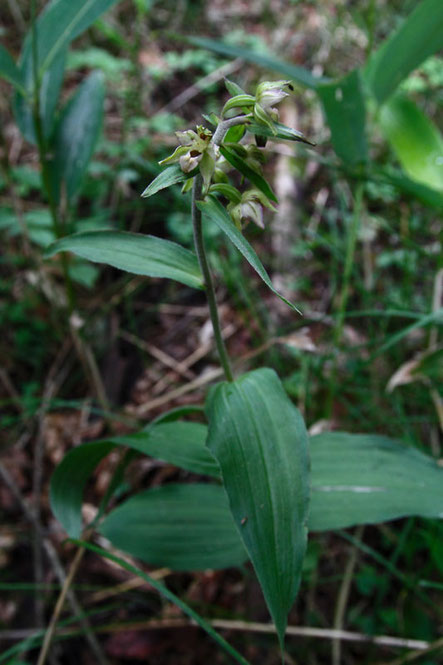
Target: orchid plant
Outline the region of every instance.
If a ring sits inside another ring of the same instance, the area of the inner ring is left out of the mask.
[[[278,292],[244,232],[249,222],[264,227],[264,209],[274,210],[277,199],[263,172],[267,140],[288,140],[313,145],[299,132],[279,122],[277,105],[295,91],[291,81],[260,82],[254,95],[247,94],[236,83],[225,81],[230,96],[219,115],[203,116],[207,125],[177,133],[178,147],[159,164],[165,167],[141,194],[147,198],[172,185],[181,184],[183,192],[192,191],[191,208],[195,253],[166,239],[140,234],[108,230],[78,233],[59,240],[48,249],[47,256],[66,251],[137,274],[173,279],[206,293],[217,349],[225,380],[210,388],[204,407],[182,407],[163,414],[137,433],[86,443],[70,451],[56,469],[51,482],[51,502],[54,513],[73,540],[141,576],[201,626],[239,663],[247,662],[196,613],[160,583],[103,548],[79,540],[84,532],[81,510],[84,487],[94,467],[116,446],[130,449],[116,473],[105,500],[86,533],[95,529],[115,546],[148,563],[178,570],[214,569],[240,565],[249,559],[254,567],[283,649],[287,620],[300,584],[308,531],[321,531],[398,518],[409,514],[441,518],[443,501],[442,470],[424,454],[381,436],[331,432],[309,437],[301,414],[289,398],[273,368],[259,368],[237,376],[233,370],[221,329],[215,289],[204,241],[203,224],[213,223],[223,232],[272,291],[296,312],[297,307]],[[104,514],[134,453],[150,455],[202,476],[209,476],[214,482],[170,483],[138,493]],[[204,412],[208,424],[185,420],[189,412]]]

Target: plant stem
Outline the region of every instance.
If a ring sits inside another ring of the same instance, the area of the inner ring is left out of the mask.
[[[233,376],[227,351],[223,340],[217,306],[214,287],[205,249],[202,228],[202,214],[196,205],[197,200],[201,198],[202,190],[202,178],[200,174],[194,177],[192,193],[192,218],[195,248],[201,270],[203,275],[206,294],[217,348],[221,364],[223,368],[227,381],[233,381]]]
[[[349,285],[354,263],[355,250],[360,220],[362,205],[364,184],[361,181],[357,186],[355,194],[353,215],[350,228],[347,232],[346,245],[346,251],[343,272],[343,279],[337,316],[333,338],[334,353],[338,354],[341,347],[344,323],[349,294]],[[333,407],[333,403],[336,391],[337,367],[337,354],[331,371],[330,386],[326,410],[327,418],[331,418]]]
[[[220,122],[215,131],[212,139],[212,143],[217,146],[220,146],[228,130],[232,127],[242,124],[247,124],[251,119],[247,116],[242,115],[227,119]]]
[[[35,0],[33,0],[31,6],[32,61],[33,73],[33,94],[32,113],[41,170],[43,188],[46,194],[48,200],[54,235],[58,239],[63,235],[57,212],[57,208],[52,189],[51,178],[47,155],[46,142],[41,119],[40,96],[41,83],[38,68],[38,53],[37,26],[35,4]],[[64,278],[69,314],[72,314],[75,304],[75,300],[73,288],[68,269],[68,259],[66,253],[62,253],[61,258],[61,264]]]

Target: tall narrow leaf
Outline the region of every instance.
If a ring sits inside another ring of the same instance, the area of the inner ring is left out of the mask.
[[[90,26],[97,18],[115,4],[119,0],[53,0],[48,3],[36,23],[38,71],[40,76],[69,44],[74,39]],[[25,40],[29,43],[31,38],[30,33]]]
[[[379,121],[384,134],[395,152],[400,163],[407,174],[413,179],[427,186],[443,191],[443,138],[435,126],[412,101],[403,96],[398,95],[391,98],[380,110]]]
[[[101,72],[94,72],[80,85],[73,97],[64,108],[59,121],[55,137],[55,157],[54,170],[58,181],[59,187],[64,185],[68,200],[72,199],[79,189],[97,141],[101,128],[103,116],[104,90],[104,80]]]
[[[124,560],[93,544],[82,541],[74,541],[78,545],[98,554],[118,565],[132,574],[141,578],[155,589],[170,602],[180,608],[185,615],[189,616],[193,623],[199,626],[224,650],[237,662],[241,665],[249,665],[248,661],[218,634],[202,617],[163,584],[140,569],[130,564]]]
[[[298,142],[302,142],[309,145],[313,146],[316,144],[309,140],[299,131],[278,122],[273,122],[275,133],[274,133],[266,126],[253,123],[241,127],[245,127],[247,131],[256,135],[266,137],[272,140],[285,140]]]
[[[401,170],[391,168],[387,169],[377,168],[373,170],[374,175],[383,182],[386,182],[395,187],[405,194],[419,200],[426,205],[433,207],[439,210],[443,211],[443,192],[437,190],[415,180],[408,178]]]
[[[395,90],[399,84],[410,72],[421,64],[426,58],[443,48],[443,0],[422,0],[405,20],[398,30],[393,33],[381,46],[371,58],[366,68],[365,77],[378,103],[382,104]]]
[[[360,70],[354,70],[348,75],[337,81],[317,86],[317,92],[322,102],[327,122],[331,132],[331,141],[337,155],[348,165],[354,166],[367,161],[368,153],[365,131],[365,119],[366,113],[364,96],[362,88]]]
[[[66,48],[59,52],[57,57],[45,71],[40,82],[40,93],[39,98],[40,116],[44,138],[49,142],[55,125],[55,113],[58,102],[65,69],[67,52]],[[36,143],[36,138],[32,106],[34,102],[33,95],[34,84],[33,75],[32,50],[29,43],[24,51],[21,61],[21,69],[26,93],[26,97],[17,91],[14,101],[14,115],[21,132],[29,142]]]
[[[254,566],[282,645],[287,622],[287,615],[294,601],[300,581],[301,568],[306,546],[309,493],[309,468],[307,446],[308,439],[302,416],[289,400],[275,372],[269,369],[261,369],[246,374],[232,383],[221,383],[211,391],[207,405],[209,428],[207,445],[219,464],[235,523]]]
[[[217,224],[217,225],[228,237],[254,269],[271,291],[276,294],[279,298],[293,309],[299,312],[298,308],[279,293],[273,285],[268,274],[262,264],[255,251],[239,230],[235,226],[226,210],[216,198],[210,195],[203,201],[197,202],[198,208]]]
[[[24,91],[24,83],[22,73],[7,50],[0,43],[0,76],[6,80],[19,90]]]
[[[45,256],[49,257],[61,251],[69,251],[81,257],[94,262],[107,264],[131,273],[153,277],[173,279],[195,288],[202,288],[202,278],[196,256],[191,252],[173,242],[152,236],[126,232],[108,231],[92,231],[71,235],[59,240],[47,249]]]
[[[277,72],[305,87],[315,89],[319,82],[328,80],[315,76],[309,71],[297,65],[292,64],[280,59],[274,55],[269,55],[253,51],[247,48],[240,46],[228,44],[211,39],[202,37],[187,37],[188,42],[200,48],[204,48],[219,54],[234,58],[240,58],[264,68]]]

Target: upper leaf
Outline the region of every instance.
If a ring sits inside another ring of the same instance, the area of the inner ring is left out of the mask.
[[[214,196],[210,195],[203,201],[197,202],[198,208],[211,219],[216,223],[219,228],[223,231],[242,254],[269,288],[284,302],[290,306],[294,310],[299,311],[295,305],[294,305],[278,292],[273,285],[270,278],[255,251],[239,230],[235,226],[222,204]]]
[[[277,198],[269,185],[263,177],[259,173],[249,166],[245,160],[237,153],[226,145],[222,145],[220,148],[220,152],[230,164],[249,180],[272,201],[277,202]]]
[[[365,77],[378,103],[382,104],[395,90],[401,81],[414,69],[429,56],[443,48],[443,4],[441,0],[423,0],[416,7],[397,30],[386,40],[370,59],[365,71]]]
[[[273,124],[275,129],[275,133],[263,125],[260,125],[253,123],[246,125],[246,130],[256,135],[263,136],[276,140],[286,140],[300,142],[313,146],[316,144],[310,141],[300,132],[279,122],[274,121]]]
[[[287,615],[293,603],[300,581],[302,563],[306,546],[309,493],[309,467],[307,447],[308,439],[302,416],[288,398],[275,372],[269,369],[261,369],[245,374],[234,382],[218,384],[210,393],[207,405],[209,428],[207,445],[219,464],[235,523],[254,566],[282,645],[287,622]]]
[[[173,242],[152,236],[126,232],[108,231],[93,231],[80,233],[65,237],[59,240],[47,249],[45,256],[49,257],[61,251],[70,251],[77,255],[94,262],[107,264],[131,273],[153,277],[170,278],[195,288],[202,288],[202,277],[196,256],[188,250]]]
[[[174,164],[161,171],[156,177],[144,190],[141,195],[142,197],[147,198],[157,193],[157,192],[176,184],[180,183],[194,176],[198,172],[198,168],[191,173],[184,173],[179,164]]]
[[[79,189],[99,136],[103,118],[104,88],[104,79],[101,72],[94,72],[80,85],[72,99],[68,103],[62,113],[57,128],[55,139],[55,159],[54,170],[59,184],[64,183],[68,200],[72,199]]]

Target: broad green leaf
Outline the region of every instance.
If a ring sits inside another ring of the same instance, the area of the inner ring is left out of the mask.
[[[120,558],[97,546],[83,541],[73,540],[79,547],[83,547],[113,562],[132,574],[141,578],[156,590],[170,602],[171,602],[181,609],[185,615],[189,616],[194,623],[198,625],[223,649],[237,662],[241,665],[250,665],[244,658],[211,627],[202,617],[172,592],[163,584],[143,571]]]
[[[63,50],[67,48],[71,41],[83,32],[102,14],[115,4],[119,0],[52,0],[45,8],[38,18],[36,26],[37,38],[37,48],[38,70],[40,76],[47,70]],[[30,32],[25,40],[28,44],[31,39]]]
[[[220,152],[226,160],[270,199],[275,202],[278,202],[276,196],[267,182],[260,174],[248,165],[246,161],[241,158],[238,154],[223,144],[220,148]]]
[[[82,507],[85,484],[100,461],[112,451],[115,445],[107,441],[99,441],[81,445],[71,450],[57,467],[52,475],[50,487],[50,501],[52,510],[55,516],[62,525],[70,537],[80,537],[83,528],[81,507]]]
[[[81,257],[94,262],[107,264],[128,272],[151,277],[170,278],[195,288],[202,288],[202,278],[197,260],[194,254],[177,244],[157,237],[127,232],[109,231],[91,231],[64,237],[49,247],[45,254],[48,258],[61,251],[69,251]]]
[[[311,437],[312,489],[309,524],[310,530],[319,531],[344,528],[358,524],[383,522],[411,515],[432,518],[443,518],[443,469],[432,459],[414,448],[383,436],[367,434],[357,435],[338,432],[333,432]]]
[[[151,426],[145,431],[123,436],[113,437],[108,440],[117,445],[126,446],[145,454],[198,474],[205,474],[216,477],[220,477],[220,471],[217,463],[209,453],[205,447],[207,432],[207,426],[197,423],[178,421],[176,422],[165,422]]]
[[[207,405],[209,428],[207,445],[219,464],[235,523],[253,564],[282,645],[287,622],[287,615],[294,601],[299,586],[303,559],[306,547],[309,486],[308,438],[302,416],[288,398],[275,372],[266,368],[249,372],[233,382],[217,384],[210,392]]]
[[[134,451],[157,458],[169,463],[196,473],[219,477],[220,473],[218,465],[205,446],[207,427],[197,423],[179,421],[173,422],[173,418],[185,415],[190,407],[185,407],[163,415],[160,422],[155,421],[143,431],[84,444],[69,451],[55,470],[51,480],[51,506],[57,518],[71,537],[79,537],[82,529],[81,508],[85,486],[95,467],[116,446],[127,447]]]
[[[386,138],[391,145],[402,167],[411,178],[427,186],[443,191],[443,138],[437,129],[415,104],[404,96],[398,95],[393,97],[381,108],[379,116],[379,123]]]
[[[257,65],[261,67],[281,73],[286,78],[291,79],[304,87],[315,89],[320,82],[327,80],[313,75],[307,70],[299,66],[284,61],[272,55],[266,55],[252,51],[244,47],[226,44],[212,39],[199,37],[187,37],[186,41],[200,48],[204,48],[213,52],[233,58],[239,58]]]
[[[276,133],[274,133],[268,128],[263,125],[259,125],[254,123],[246,125],[246,130],[256,135],[264,136],[273,140],[286,140],[306,143],[307,145],[315,146],[315,144],[308,140],[302,133],[279,122],[273,122]]]
[[[376,523],[412,515],[431,518],[443,518],[443,469],[430,457],[397,441],[376,435],[358,435],[334,432],[311,437],[312,492],[308,525],[311,532],[344,528],[365,523]],[[51,482],[51,503],[54,513],[71,537],[78,537],[82,529],[81,509],[85,485],[97,464],[117,445],[126,446],[135,451],[155,456],[163,442],[165,446],[157,456],[163,460],[199,474],[217,475],[217,469],[212,456],[205,445],[207,428],[200,424],[195,436],[190,436],[194,424],[181,422],[166,440],[162,425],[151,425],[144,431],[132,435],[84,444],[68,452],[53,474]],[[199,496],[192,484],[186,484],[182,494],[182,510],[191,515]],[[190,560],[199,554],[192,541],[182,541],[180,552]],[[225,529],[229,516],[232,524],[232,532],[240,539],[227,505],[226,516],[222,519]],[[202,529],[210,521],[209,512],[204,514],[198,528]],[[224,494],[222,487],[211,485],[209,492]],[[239,549],[234,543],[231,554],[224,548],[225,555],[235,557]],[[167,414],[167,418],[181,415],[181,410]],[[228,534],[225,542],[235,542]],[[222,500],[217,498],[218,511]],[[148,539],[149,525],[147,521],[146,526]],[[156,501],[160,501],[161,494],[156,496]],[[185,451],[183,441],[187,442]],[[187,425],[191,425],[184,434]]]
[[[60,188],[64,185],[68,201],[78,192],[96,144],[102,126],[104,97],[104,78],[101,72],[94,72],[85,79],[63,110],[56,130],[54,146],[55,152],[54,170]]]
[[[298,308],[281,295],[274,287],[267,273],[255,251],[239,230],[238,230],[225,209],[219,201],[214,196],[207,196],[205,200],[197,202],[198,208],[217,224],[217,225],[228,237],[250,264],[268,287],[274,293],[285,303],[298,312]]]
[[[247,560],[248,556],[234,526],[225,492],[217,485],[197,483],[191,484],[169,484],[142,492],[132,497],[111,512],[100,526],[99,531],[116,547],[142,560],[151,565],[186,571],[224,568],[241,565]]]
[[[155,194],[159,191],[178,183],[184,182],[190,175],[184,173],[178,164],[176,164],[168,167],[159,173],[159,174],[145,189],[141,195],[142,197],[147,198]]]
[[[331,132],[331,141],[337,155],[349,166],[354,166],[366,162],[368,158],[368,151],[365,130],[366,111],[360,71],[356,69],[340,80],[317,86],[317,92],[322,102],[327,123]]]
[[[41,79],[39,101],[40,115],[44,138],[49,142],[55,125],[55,113],[63,80],[67,52],[66,48],[58,53],[57,59],[52,62],[50,67],[46,69]],[[17,93],[14,100],[14,115],[20,130],[26,139],[32,143],[36,143],[35,127],[32,108],[33,100],[33,89],[34,85],[33,78],[32,50],[28,47],[24,50],[21,62],[21,69],[27,96]]]
[[[428,57],[443,48],[443,4],[441,0],[423,0],[416,7],[397,30],[388,38],[374,54],[369,61],[365,71],[365,77],[378,103],[382,104],[395,90],[399,84],[410,72],[416,68]]]
[[[21,70],[17,66],[13,59],[7,50],[0,43],[0,76],[10,83],[23,93],[24,91],[24,82]]]

